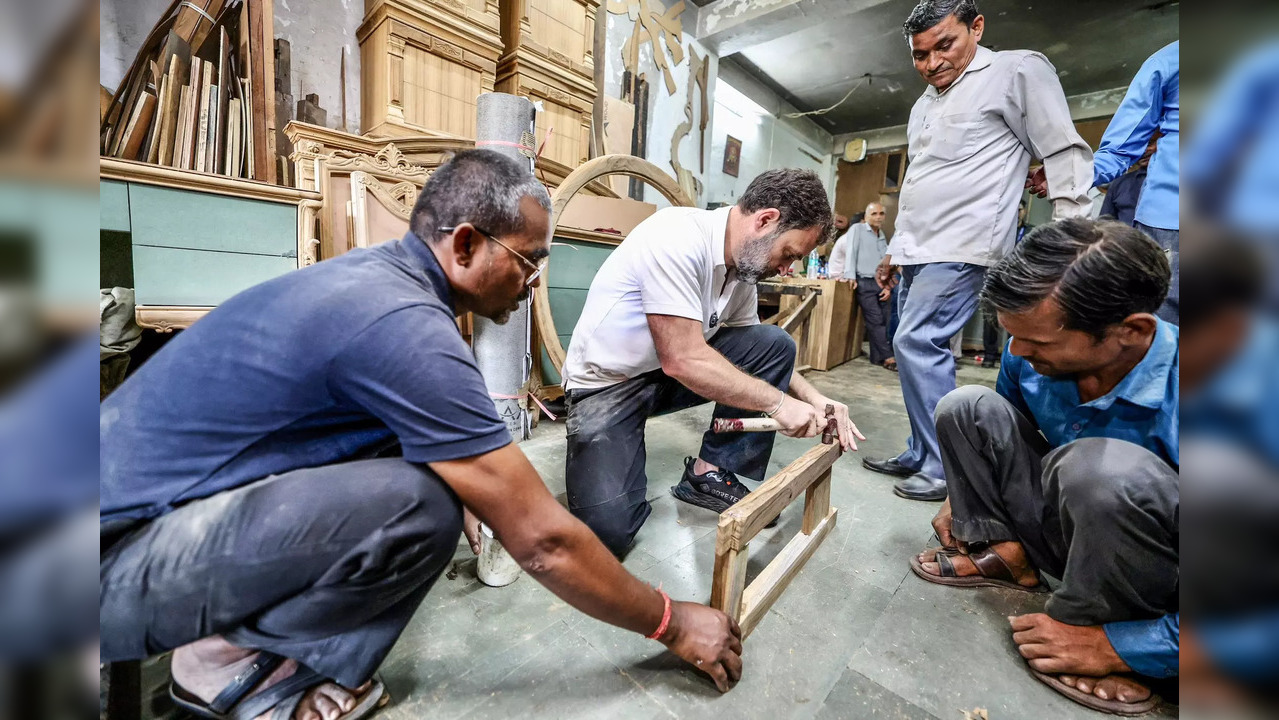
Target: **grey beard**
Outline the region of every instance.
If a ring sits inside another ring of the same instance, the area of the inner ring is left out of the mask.
[[[773,245],[782,232],[776,231],[770,234],[750,241],[743,246],[737,258],[737,273],[740,280],[751,285],[757,284],[767,273],[769,269],[768,265]]]

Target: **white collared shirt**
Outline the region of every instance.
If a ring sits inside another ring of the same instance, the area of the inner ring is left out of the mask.
[[[936,262],[960,262],[992,266],[1014,246],[1017,213],[1031,156],[1043,158],[1055,219],[1086,214],[1092,205],[1087,193],[1092,183],[1092,151],[1075,129],[1059,79],[1053,66],[1042,54],[1026,50],[995,52],[981,46],[960,77],[942,93],[930,86],[913,106],[908,126],[908,167],[900,196],[894,236],[888,250],[895,264],[909,265]]]
[[[648,314],[670,315],[701,321],[704,338],[708,340],[722,327],[758,324],[756,287],[738,280],[735,271],[728,270],[725,259],[726,227],[731,206],[711,211],[680,207],[661,209],[639,224],[610,255],[594,277],[568,349],[562,375],[565,389],[605,388],[661,367],[647,321]]]

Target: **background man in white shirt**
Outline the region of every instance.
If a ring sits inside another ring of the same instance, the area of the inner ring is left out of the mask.
[[[1024,50],[994,52],[979,45],[985,25],[974,0],[922,0],[903,25],[916,69],[929,86],[913,107],[908,125],[909,164],[900,196],[894,236],[876,276],[881,287],[893,285],[893,266],[901,266],[900,323],[893,342],[912,433],[905,451],[893,459],[862,461],[871,470],[900,477],[893,490],[900,496],[918,500],[944,500],[947,494],[933,414],[940,399],[955,388],[955,361],[948,344],[975,312],[986,268],[995,265],[1014,245],[1017,205],[1028,182],[1027,173],[1032,156],[1042,158],[1055,219],[1087,214],[1091,204],[1086,194],[1092,183],[1092,153],[1075,128],[1054,66],[1040,53]]]
[[[594,279],[568,350],[563,374],[568,406],[566,476],[570,512],[585,522],[616,555],[624,554],[650,513],[645,470],[644,426],[648,417],[714,401],[716,418],[767,414],[777,419],[789,437],[812,437],[825,425],[825,405],[836,407],[840,439],[847,449],[856,449],[846,406],[824,396],[794,371],[796,345],[780,327],[759,324],[755,283],[804,257],[831,234],[832,216],[828,196],[815,172],[783,168],[769,171],[753,180],[736,205],[711,211],[673,207],[658,211],[635,228],[603,264]],[[671,492],[680,500],[720,512],[749,493],[737,476],[763,480],[775,438],[772,433],[706,434],[696,458],[686,458],[683,477]]]

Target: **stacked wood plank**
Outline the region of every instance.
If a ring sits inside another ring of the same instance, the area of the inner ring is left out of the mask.
[[[273,59],[271,53],[271,0],[175,0],[153,29],[113,97],[102,121],[100,151],[103,156],[146,162],[186,170],[275,182],[273,119]]]

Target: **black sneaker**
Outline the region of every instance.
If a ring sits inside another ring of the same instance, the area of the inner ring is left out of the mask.
[[[693,472],[694,457],[685,457],[685,470],[679,483],[671,488],[671,492],[674,497],[684,502],[721,513],[748,495],[750,491],[730,470],[714,470],[698,475]],[[778,521],[776,517],[765,527],[774,527]]]

